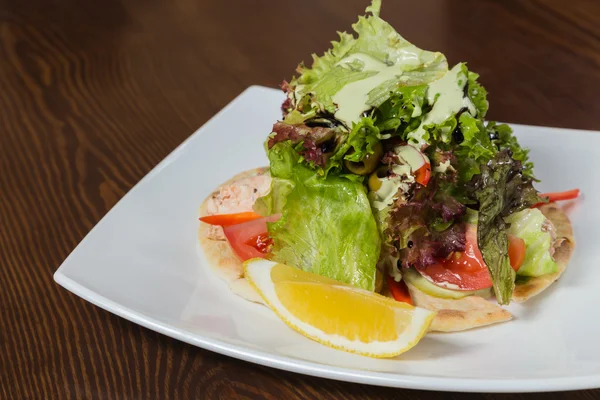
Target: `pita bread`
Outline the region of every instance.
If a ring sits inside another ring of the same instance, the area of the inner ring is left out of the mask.
[[[427,295],[408,283],[407,283],[413,302],[417,306],[438,312],[430,327],[430,331],[449,332],[460,331],[492,324],[512,320],[512,315],[493,301],[477,296],[471,296],[461,299],[443,299]],[[263,300],[250,285],[243,276],[243,268],[242,263],[232,250],[228,243],[223,240],[213,240],[208,238],[209,225],[200,222],[199,235],[199,240],[205,255],[214,272],[227,282],[232,292],[250,301],[264,304]],[[523,302],[541,292],[558,279],[566,267],[574,249],[574,241],[572,229],[570,222],[563,210],[553,203],[539,208],[554,225],[557,231],[557,240],[561,242],[554,255],[558,265],[558,269],[556,273],[530,279],[527,283],[517,285],[513,295],[513,300],[517,302]],[[224,183],[221,187],[229,185],[238,180],[254,176],[268,173],[268,168],[259,168],[240,173]],[[206,208],[208,200],[219,191],[220,187],[204,201],[200,209],[200,216],[206,215]]]
[[[414,305],[437,312],[428,331],[451,332],[460,331],[492,324],[507,321],[512,319],[512,315],[507,311],[495,303],[478,296],[471,296],[460,299],[446,299],[434,297],[423,293],[412,285],[406,282],[408,288]]]
[[[511,314],[494,302],[477,296],[472,296],[457,300],[437,298],[426,294],[407,283],[414,305],[436,311],[438,312],[430,327],[430,331],[452,332],[464,330],[506,321],[512,319]],[[533,278],[523,284],[516,285],[513,295],[514,302],[521,303],[541,292],[557,280],[566,268],[574,249],[574,241],[572,228],[569,219],[560,207],[553,203],[540,207],[540,211],[553,223],[557,232],[557,240],[559,244],[554,255],[558,265],[558,272]]]
[[[198,234],[199,241],[206,258],[212,270],[229,285],[230,289],[236,294],[250,301],[263,303],[262,299],[243,277],[243,266],[241,261],[234,253],[227,241],[223,240],[213,240],[208,237],[211,226],[207,224],[200,222]],[[219,192],[220,188],[231,184],[242,179],[264,174],[268,173],[268,168],[262,167],[243,172],[235,176],[224,183],[216,190],[208,196],[202,204],[199,211],[199,216],[205,216],[208,202],[211,197]]]

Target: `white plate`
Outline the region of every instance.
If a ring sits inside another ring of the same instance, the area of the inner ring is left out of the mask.
[[[414,348],[397,359],[376,360],[332,350],[309,340],[288,328],[264,307],[247,302],[231,294],[224,283],[211,274],[196,243],[197,211],[200,203],[218,185],[240,171],[267,164],[262,144],[274,121],[280,117],[279,107],[283,97],[280,91],[259,87],[250,87],[165,159],[124,197],[83,240],[56,272],[55,280],[73,293],[115,314],[153,330],[203,348],[263,365],[316,376],[370,384],[432,390],[499,392],[567,390],[600,387],[600,322],[598,310],[600,303],[600,248],[598,241],[600,190],[600,133],[584,131],[513,125],[522,144],[530,147],[542,191],[561,190],[580,187],[584,197],[569,210],[578,245],[569,267],[558,283],[524,305],[512,305],[508,308],[516,316],[512,322],[456,334],[429,334]]]

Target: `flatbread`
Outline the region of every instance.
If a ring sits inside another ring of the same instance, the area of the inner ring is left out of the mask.
[[[210,225],[200,222],[198,234],[198,238],[203,251],[208,262],[214,272],[229,285],[230,289],[236,294],[250,301],[262,303],[262,299],[243,277],[243,266],[241,261],[234,253],[227,241],[223,240],[213,240],[208,237]],[[268,173],[268,167],[262,167],[239,173],[224,183],[206,198],[202,204],[199,211],[199,216],[205,216],[208,202],[211,197],[219,192],[220,188],[231,184],[239,180]]]
[[[407,283],[414,305],[438,312],[430,327],[430,331],[449,332],[460,331],[511,320],[513,316],[507,311],[494,302],[478,296],[471,296],[461,299],[443,299],[427,295],[408,283]],[[243,268],[242,263],[225,240],[213,240],[208,238],[209,225],[200,222],[199,235],[199,240],[205,255],[214,272],[227,282],[231,290],[236,294],[250,301],[264,304],[263,300],[250,285],[243,276]],[[517,302],[523,302],[541,292],[557,280],[564,271],[573,252],[575,243],[571,224],[565,213],[553,202],[539,208],[553,224],[557,231],[557,240],[561,241],[554,255],[558,265],[558,272],[531,279],[527,282],[516,286],[512,299]],[[268,168],[259,168],[240,173],[226,182],[222,186],[229,185],[238,180],[254,176],[268,173]],[[216,189],[203,203],[200,209],[200,216],[205,215],[208,201],[220,189]]]
[[[406,281],[414,305],[437,312],[429,328],[429,331],[450,332],[460,331],[506,321],[512,319],[512,315],[507,311],[495,303],[478,296],[471,296],[460,299],[447,299],[439,298],[427,295]]]
[[[521,303],[540,293],[548,287],[560,277],[565,270],[572,255],[574,250],[575,244],[572,227],[570,222],[563,210],[554,203],[550,203],[540,207],[540,211],[552,222],[557,232],[557,239],[560,243],[553,256],[558,265],[558,270],[554,273],[532,278],[523,284],[516,285],[513,295],[513,300],[519,303]]]
[[[451,332],[465,330],[506,321],[512,319],[511,314],[494,302],[478,296],[470,296],[459,300],[437,298],[423,293],[413,286],[407,283],[414,305],[438,312],[430,327],[430,331]],[[516,285],[512,298],[516,302],[521,303],[538,294],[548,287],[559,278],[566,268],[574,249],[574,241],[571,223],[563,210],[554,203],[540,207],[540,211],[553,223],[557,232],[557,239],[560,243],[555,252],[554,257],[558,265],[558,272],[533,278],[523,284]]]

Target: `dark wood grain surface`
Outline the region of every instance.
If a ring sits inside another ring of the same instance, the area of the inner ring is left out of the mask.
[[[81,300],[53,283],[52,274],[73,248],[115,203],[147,172],[204,122],[250,84],[274,86],[290,75],[298,62],[326,49],[336,30],[345,30],[363,10],[367,0],[288,1],[126,0],[81,1],[73,0],[0,0],[0,399],[109,399],[190,398],[215,399],[243,398],[286,399],[438,399],[545,399],[547,395],[452,394],[370,387],[303,376],[262,367],[195,348],[127,322]],[[467,61],[490,92],[490,118],[521,123],[600,130],[600,2],[596,0],[470,0],[386,0],[382,14],[407,38],[421,47],[443,51],[451,62]],[[600,399],[600,390],[557,394],[556,399]]]

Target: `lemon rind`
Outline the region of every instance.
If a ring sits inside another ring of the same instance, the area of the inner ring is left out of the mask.
[[[376,341],[367,343],[357,340],[351,340],[343,336],[327,334],[319,329],[300,320],[290,312],[280,303],[272,285],[272,293],[266,293],[255,281],[258,274],[262,274],[262,279],[267,276],[266,281],[270,281],[270,271],[277,264],[271,261],[260,259],[254,259],[244,262],[244,271],[249,283],[257,292],[272,311],[287,325],[299,333],[317,342],[332,348],[352,353],[375,358],[388,358],[397,356],[409,350],[417,344],[426,333],[436,313],[416,306],[413,311],[413,317],[407,329],[402,332],[396,340],[387,342],[380,342]],[[329,340],[325,337],[335,337],[335,342]],[[372,350],[379,346],[379,351]]]

